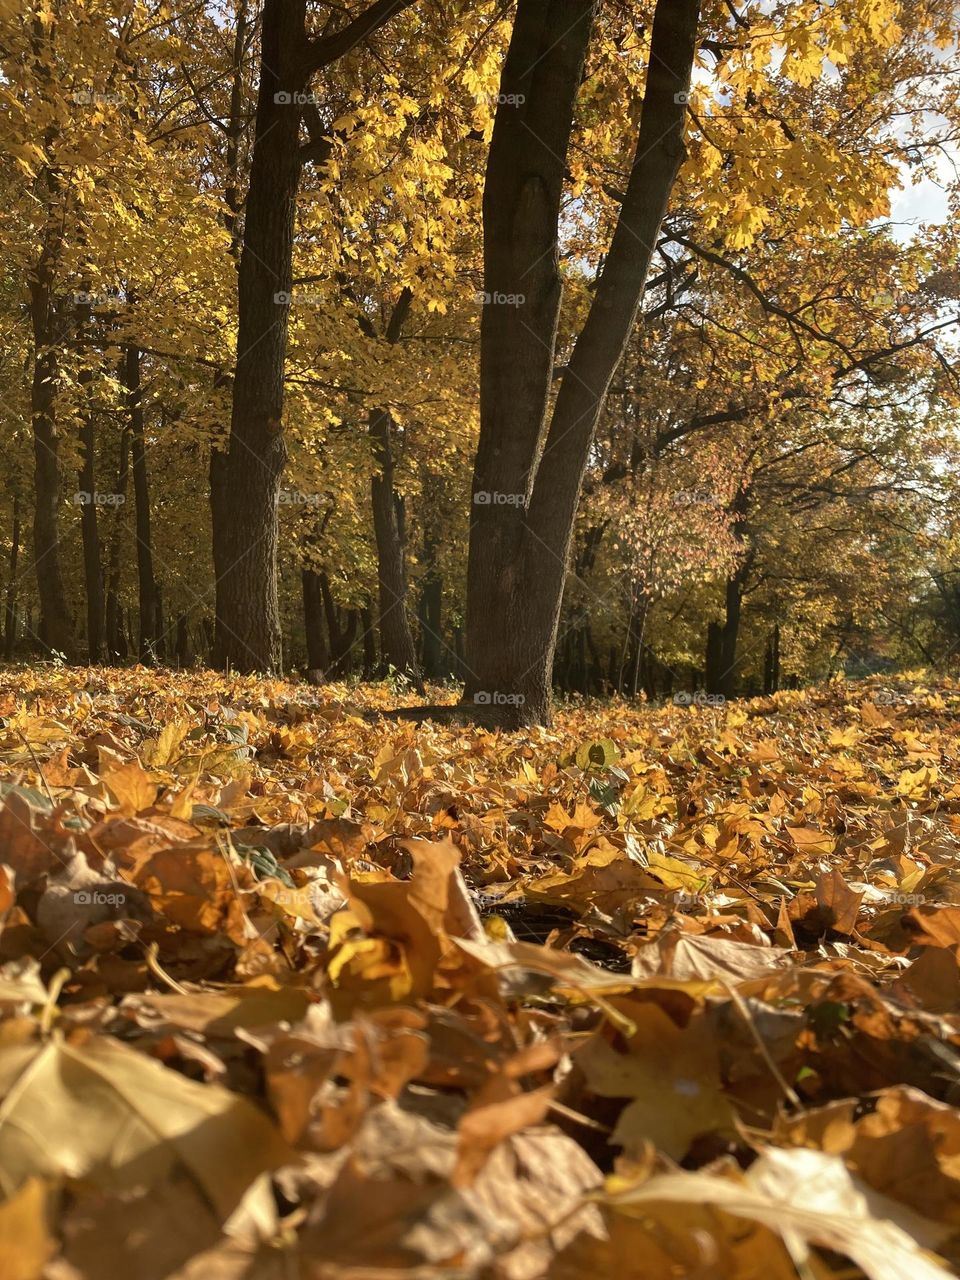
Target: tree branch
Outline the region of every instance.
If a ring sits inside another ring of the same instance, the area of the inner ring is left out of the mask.
[[[307,41],[303,59],[303,69],[308,77],[322,68],[331,65],[350,52],[397,14],[412,6],[417,0],[376,0],[337,32]]]

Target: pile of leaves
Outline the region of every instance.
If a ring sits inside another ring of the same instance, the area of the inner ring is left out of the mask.
[[[960,685],[938,678],[837,684],[724,706],[570,705],[549,729],[510,734],[381,718],[394,692],[140,670],[84,672],[47,667],[7,671],[0,679],[0,1264],[3,1280],[346,1277],[694,1277],[940,1277],[959,1273],[960,1239]]]

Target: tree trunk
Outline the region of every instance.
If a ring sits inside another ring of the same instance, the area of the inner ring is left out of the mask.
[[[778,691],[780,684],[780,632],[779,623],[776,623],[768,637],[765,655],[764,670],[764,695],[770,695]]]
[[[317,576],[329,638],[331,655],[330,676],[336,678],[341,678],[349,673],[350,655],[356,636],[359,618],[356,610],[349,610],[345,624],[341,625],[336,604],[333,598],[327,574],[321,571]]]
[[[301,573],[304,613],[305,633],[307,653],[307,666],[308,670],[328,671],[329,657],[325,640],[323,622],[323,606],[320,577],[314,570],[303,568]]]
[[[404,550],[394,484],[392,439],[393,423],[389,411],[378,409],[371,412],[369,420],[369,436],[372,444],[376,469],[371,482],[372,508],[378,555],[378,624],[380,639],[380,656],[383,675],[390,668],[410,678],[420,693],[424,692],[407,612],[407,579]]]
[[[443,586],[442,579],[434,561],[432,547],[425,550],[427,568],[422,580],[419,608],[419,615],[421,638],[421,659],[423,672],[429,679],[441,679],[449,672],[443,656],[442,623],[442,608]]]
[[[342,27],[311,40],[306,35],[306,0],[264,0],[261,23],[261,54],[254,140],[238,277],[238,333],[226,478],[227,501],[213,512],[225,525],[213,538],[226,563],[217,564],[215,664],[245,671],[278,670],[282,664],[277,584],[279,491],[287,454],[282,421],[284,372],[292,278],[293,230],[301,165],[306,153],[299,140],[305,90],[313,73],[338,61],[414,0],[375,0]],[[313,156],[329,154],[329,146],[321,135],[313,146]]]
[[[194,661],[194,650],[191,642],[188,615],[184,613],[180,613],[177,618],[176,633],[176,659],[178,667],[182,669],[192,666]]]
[[[370,607],[366,606],[359,610],[359,622],[362,629],[363,678],[368,681],[375,678],[377,663],[377,658],[375,640],[375,632],[372,611]]]
[[[720,635],[720,666],[717,692],[727,699],[734,698],[737,686],[737,651],[742,611],[742,597],[743,575],[739,572],[727,579],[725,597],[725,618]]]
[[[46,248],[30,280],[30,305],[34,344],[34,364],[31,393],[31,414],[34,443],[35,470],[34,557],[40,607],[40,631],[44,646],[72,661],[74,654],[73,627],[63,574],[59,516],[61,496],[59,440],[55,406],[59,368],[56,343],[52,264]]]
[[[708,624],[705,655],[705,691],[710,694],[720,694],[721,677],[723,656],[723,627],[713,619]]]
[[[124,373],[130,429],[132,467],[135,502],[139,607],[139,658],[141,662],[150,663],[156,660],[159,635],[158,595],[153,566],[151,519],[142,398],[140,349],[134,344],[128,344],[125,349]]]
[[[121,431],[119,449],[120,453],[115,494],[117,499],[110,532],[106,601],[106,642],[109,659],[116,661],[125,661],[128,655],[120,601],[121,547],[129,469],[129,428],[126,424]]]
[[[90,664],[101,663],[103,656],[104,610],[104,585],[99,532],[95,466],[95,427],[92,411],[84,410],[80,432],[82,466],[79,471],[79,485],[81,493],[86,498],[81,507],[81,522],[87,614],[87,657]],[[92,376],[92,371],[84,370],[81,380],[85,384]]]
[[[20,496],[15,494],[14,499],[10,557],[9,558],[9,580],[6,595],[4,635],[4,657],[7,662],[12,660],[17,637],[18,623],[18,566],[21,535]]]
[[[238,331],[229,444],[223,473],[224,500],[213,505],[215,551],[217,563],[215,665],[245,671],[280,669],[281,643],[277,585],[279,491],[287,453],[282,423],[284,370],[292,278],[293,227],[300,170],[299,139],[301,108],[298,104],[308,78],[303,63],[305,0],[264,0],[261,34],[261,60],[253,151],[238,280]]]
[[[631,333],[661,223],[683,154],[685,104],[696,44],[700,0],[659,0],[655,13],[646,90],[634,160],[618,223],[584,323],[562,380],[544,443],[543,428],[552,385],[560,286],[557,263],[559,209],[572,116],[595,6],[589,0],[521,0],[504,70],[484,195],[485,304],[481,330],[481,430],[473,483],[474,511],[468,566],[466,702],[497,708],[504,725],[549,721],[552,670],[565,576],[583,477],[600,412]]]

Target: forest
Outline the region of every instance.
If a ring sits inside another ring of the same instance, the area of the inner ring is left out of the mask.
[[[484,3],[264,4],[11,3],[3,21],[2,403],[7,433],[0,494],[6,658],[192,666],[465,685],[465,700],[499,693],[502,721],[547,719],[550,690],[579,695],[758,694],[824,677],[946,661],[960,640],[956,498],[956,136],[960,114],[954,6],[944,0],[686,4]]]
[[[0,1280],[923,1280],[960,1276],[960,9],[942,0],[0,0],[0,1108]]]

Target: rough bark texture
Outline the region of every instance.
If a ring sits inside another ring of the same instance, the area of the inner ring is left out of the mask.
[[[214,517],[224,524],[215,536],[217,587],[214,664],[246,671],[280,669],[282,663],[277,584],[279,490],[287,453],[282,424],[284,371],[292,277],[292,249],[296,199],[303,153],[299,139],[305,89],[313,72],[338,60],[413,0],[377,0],[339,30],[311,41],[306,38],[306,0],[265,0],[261,24],[261,57],[254,141],[238,282],[238,341],[223,501],[214,505]]]
[[[151,518],[141,383],[140,356],[139,348],[131,344],[126,347],[124,373],[130,429],[131,455],[135,503],[139,606],[139,655],[141,662],[155,661],[160,633],[158,591],[153,568]]]
[[[74,656],[73,624],[67,599],[62,561],[59,515],[61,496],[59,437],[55,408],[58,376],[56,319],[53,295],[53,268],[51,258],[45,249],[30,281],[30,305],[34,342],[34,365],[31,393],[31,412],[35,460],[34,559],[40,605],[40,635],[45,646],[71,660]]]
[[[281,663],[281,638],[277,594],[278,498],[287,451],[282,429],[283,381],[292,277],[292,246],[296,196],[300,169],[299,146],[300,109],[295,99],[303,93],[306,78],[300,64],[304,34],[304,0],[266,0],[262,16],[260,77],[253,152],[238,284],[239,320],[229,446],[224,466],[222,500],[214,504],[213,515],[225,525],[213,535],[218,545],[215,665],[243,670],[278,670]]]
[[[468,574],[466,703],[500,706],[505,725],[549,721],[554,651],[574,522],[590,447],[611,380],[629,339],[662,220],[682,156],[685,103],[695,49],[700,0],[658,0],[654,21],[647,85],[634,161],[614,236],[586,319],[561,382],[545,441],[543,428],[552,380],[560,290],[556,259],[560,195],[572,113],[595,6],[586,0],[520,0],[511,48],[506,61],[488,168],[484,205],[486,295],[481,338],[481,433],[474,478],[474,508]]]

